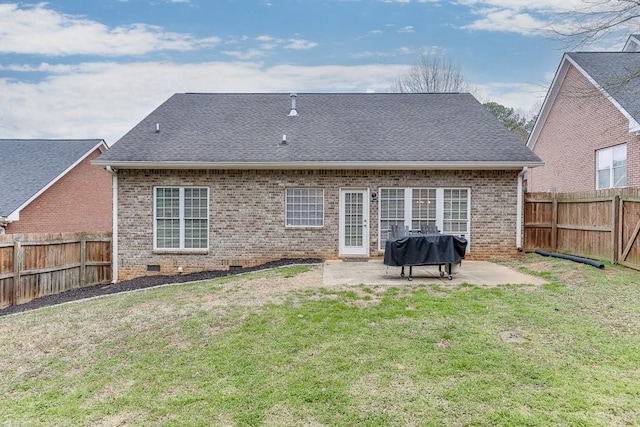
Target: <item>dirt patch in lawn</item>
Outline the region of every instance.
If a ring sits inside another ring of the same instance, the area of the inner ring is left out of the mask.
[[[291,290],[302,291],[309,289],[318,289],[322,287],[322,268],[313,268],[312,270],[289,277],[278,275],[263,277],[254,277],[250,276],[225,283],[221,292],[217,292],[196,297],[191,302],[201,303],[203,309],[219,306],[258,306],[271,303],[280,303],[285,295],[289,295]]]

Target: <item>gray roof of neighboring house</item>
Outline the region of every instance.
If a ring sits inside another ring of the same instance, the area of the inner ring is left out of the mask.
[[[640,50],[640,34],[631,34],[628,38],[623,48],[623,51],[628,52],[636,52]]]
[[[335,94],[301,93],[296,96],[297,116],[289,116],[291,104],[290,94],[187,94],[174,95],[144,119],[103,154],[94,163],[119,167],[186,167],[193,165],[208,167],[271,165],[314,166],[322,165],[359,164],[363,167],[376,164],[395,162],[449,165],[468,163],[479,165],[540,165],[540,159],[531,151],[470,94]],[[281,144],[285,134],[287,143]]]
[[[565,54],[579,66],[625,110],[638,122],[640,122],[640,52],[573,52]]]
[[[0,217],[7,217],[56,180],[68,169],[104,143],[102,139],[82,140],[34,140],[12,139],[0,139]]]

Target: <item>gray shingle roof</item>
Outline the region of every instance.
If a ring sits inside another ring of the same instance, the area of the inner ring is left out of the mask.
[[[616,102],[630,114],[636,121],[640,123],[640,52],[571,52],[566,55],[577,64],[602,88],[614,98]]]
[[[44,188],[76,162],[97,148],[103,141],[98,139],[86,140],[42,140],[0,139],[0,217],[7,217]]]
[[[623,48],[623,51],[628,52],[636,52],[640,50],[640,34],[631,34],[628,38]]]
[[[289,94],[187,94],[174,95],[144,119],[98,159],[96,163],[123,167],[132,162],[166,165],[187,162],[211,165],[230,163],[305,164],[347,162],[363,162],[367,164],[382,162],[480,163],[539,164],[541,160],[527,148],[474,98],[469,94],[298,94],[296,104],[298,116],[289,118],[291,103]],[[286,134],[287,145],[280,144]]]

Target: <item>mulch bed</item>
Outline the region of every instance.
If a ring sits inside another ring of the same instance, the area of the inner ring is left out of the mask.
[[[55,305],[67,302],[100,296],[148,288],[166,284],[190,282],[202,280],[207,280],[227,276],[296,264],[314,264],[321,263],[322,259],[311,258],[307,259],[283,259],[252,267],[234,269],[230,271],[224,270],[215,270],[179,275],[161,275],[141,277],[112,284],[103,284],[66,291],[58,294],[45,296],[23,304],[10,306],[0,310],[0,316],[23,312],[43,307]]]

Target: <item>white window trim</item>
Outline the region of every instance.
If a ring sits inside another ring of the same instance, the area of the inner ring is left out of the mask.
[[[286,187],[284,193],[284,222],[285,228],[290,229],[312,228],[317,229],[324,228],[325,224],[324,222],[326,209],[325,202],[325,192],[324,188],[314,187]],[[322,225],[291,225],[287,224],[287,207],[288,191],[291,190],[320,190],[322,193]]]
[[[414,187],[380,187],[378,190],[378,195],[381,195],[383,189],[403,189],[405,194],[404,203],[404,210],[405,214],[404,223],[411,231],[412,219],[412,207],[413,189],[436,189],[436,225],[439,230],[444,230],[444,194],[445,190],[467,190],[467,233],[463,234],[468,242],[467,251],[469,251],[470,245],[471,223],[471,188],[467,187],[427,187],[418,186]],[[381,229],[382,217],[378,209],[378,251],[383,253],[385,248],[381,244],[387,238],[383,238]],[[454,235],[461,235],[457,233],[450,233]]]
[[[596,190],[601,190],[615,188],[624,188],[628,187],[628,179],[627,180],[627,185],[618,187],[614,186],[615,181],[614,177],[613,156],[613,149],[624,146],[625,148],[627,164],[627,168],[626,172],[628,177],[628,148],[626,143],[608,147],[603,148],[595,150],[595,186]],[[598,174],[601,169],[599,169],[599,152],[610,151],[612,152],[611,157],[612,159],[611,164],[608,165],[610,187],[599,187],[599,178]]]
[[[158,252],[207,253],[209,249],[210,239],[209,233],[210,221],[210,191],[209,187],[203,186],[153,186],[153,251]],[[180,247],[178,248],[159,248],[157,245],[157,189],[160,188],[179,189],[179,199]],[[207,224],[206,248],[185,248],[185,229],[184,206],[184,193],[186,188],[197,189],[205,189],[207,198],[207,212],[206,216]]]

